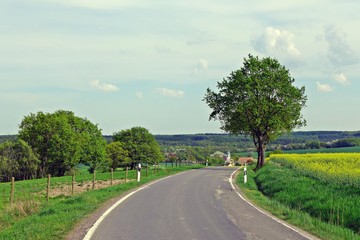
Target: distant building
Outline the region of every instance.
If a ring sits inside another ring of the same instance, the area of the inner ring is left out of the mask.
[[[231,155],[229,151],[228,152],[226,156],[225,163],[225,165],[229,166],[233,166],[234,164],[232,158],[231,160]]]
[[[238,159],[238,163],[242,165],[249,164],[254,162],[254,159],[251,157],[241,157]]]

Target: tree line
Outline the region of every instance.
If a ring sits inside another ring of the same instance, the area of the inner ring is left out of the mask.
[[[139,162],[148,164],[158,162],[163,160],[163,155],[158,144],[152,134],[146,129],[142,127],[134,127],[130,129],[118,131],[113,134],[110,144],[104,139],[98,125],[94,124],[85,118],[77,117],[72,111],[59,110],[53,113],[47,113],[39,112],[35,114],[33,113],[24,117],[19,127],[19,131],[17,137],[5,141],[0,144],[0,181],[8,181],[12,177],[19,179],[27,179],[40,178],[50,174],[53,176],[63,176],[74,172],[79,163],[88,165],[91,172],[98,169],[106,169],[115,168],[123,166],[133,166]]]
[[[314,149],[315,148],[334,148],[345,147],[360,146],[360,131],[297,131],[293,132],[285,133],[273,141],[268,146],[268,150],[280,149],[285,150]],[[248,136],[239,134],[238,135],[223,133],[220,134],[210,133],[204,134],[188,134],[166,135],[153,135],[163,149],[191,147],[198,149],[204,149],[211,148],[211,153],[218,151],[245,152],[252,148],[254,148],[252,139]]]

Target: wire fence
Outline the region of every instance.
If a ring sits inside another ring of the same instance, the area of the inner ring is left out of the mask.
[[[84,170],[69,176],[57,177],[53,177],[49,175],[45,178],[29,180],[17,180],[13,177],[10,182],[0,183],[0,191],[1,195],[0,204],[0,211],[17,204],[23,204],[27,202],[35,202],[46,203],[52,198],[63,195],[64,196],[69,196],[79,194],[86,191],[103,188],[136,180],[137,178],[137,173],[136,169],[131,170],[127,168],[114,170],[112,169],[108,172],[95,172],[91,174]],[[143,165],[141,172],[142,176],[147,176],[156,173],[161,168],[177,167],[193,165],[195,163],[189,162],[163,162],[155,165]]]

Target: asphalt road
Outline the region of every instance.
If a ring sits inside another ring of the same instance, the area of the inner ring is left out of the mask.
[[[238,196],[229,183],[229,177],[235,168],[206,168],[185,172],[165,179],[137,192],[126,199],[109,213],[98,226],[92,235],[91,240],[121,239],[134,240],[226,240],[256,239],[277,240],[287,239],[296,240],[311,239],[287,227],[270,217],[260,212]]]

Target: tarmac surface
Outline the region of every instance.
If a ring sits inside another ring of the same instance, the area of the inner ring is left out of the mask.
[[[137,190],[122,198],[113,209],[101,217],[101,221],[95,222],[96,226],[91,228],[84,226],[79,228],[89,232],[84,239],[101,240],[112,239],[143,240],[182,240],[186,239],[193,240],[240,240],[244,239],[251,240],[255,239],[276,240],[289,239],[294,240],[317,239],[307,233],[297,229],[276,219],[264,211],[259,210],[243,198],[230,182],[229,178],[236,168],[220,167],[209,167],[211,168],[198,169],[185,172],[161,180]],[[70,235],[68,239],[77,239]]]

